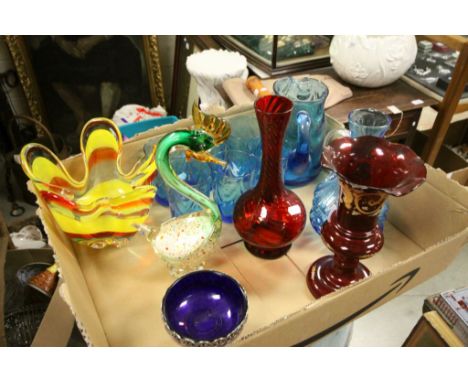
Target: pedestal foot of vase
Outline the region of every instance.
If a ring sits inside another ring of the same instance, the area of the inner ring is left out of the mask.
[[[271,260],[279,258],[284,255],[288,252],[292,245],[292,244],[283,247],[275,248],[268,248],[252,245],[244,241],[245,246],[250,253],[257,257],[265,259],[271,259]]]
[[[315,298],[319,298],[323,296],[367,277],[370,275],[370,271],[363,264],[358,262],[356,266],[351,270],[348,271],[338,268],[334,260],[334,256],[325,256],[315,261],[308,270],[307,277],[307,286]]]

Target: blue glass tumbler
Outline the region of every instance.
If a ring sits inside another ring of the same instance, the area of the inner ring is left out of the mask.
[[[212,166],[213,182],[213,192],[214,198],[220,210],[222,216],[223,222],[229,223],[233,223],[233,213],[235,205],[240,196],[247,191],[255,186],[255,179],[257,179],[260,171],[260,158],[257,156],[246,151],[236,150],[227,150],[223,159],[227,162],[226,167],[218,166]]]
[[[320,161],[322,152],[323,142],[325,131],[325,123],[324,104],[329,92],[327,87],[323,82],[307,77],[296,79],[289,77],[276,81],[273,86],[275,94],[287,97],[293,102],[294,106],[288,126],[285,139],[284,146],[289,151],[288,158],[287,170],[284,176],[285,184],[291,186],[298,186],[306,184],[313,180],[319,173],[321,169]]]
[[[195,160],[186,160],[185,154],[185,150],[178,150],[170,155],[170,162],[175,172],[179,178],[191,186],[209,197],[211,192],[212,186],[211,174],[210,167],[207,163],[203,163]],[[175,190],[169,187],[166,188],[166,189],[171,216],[175,217],[201,210],[200,206],[185,196],[182,195]]]
[[[229,120],[231,127],[231,134],[225,144],[227,150],[237,150],[246,151],[257,156],[261,154],[261,141],[257,118],[254,113],[246,115],[241,115],[233,117]]]
[[[315,188],[312,208],[310,212],[310,221],[315,231],[320,234],[323,225],[333,211],[337,208],[340,189],[339,182],[337,175],[332,172],[320,183]],[[382,112],[374,109],[356,109],[350,113],[348,117],[349,127],[348,135],[354,138],[366,135],[370,135],[378,137],[384,137],[390,126],[391,122],[391,118]],[[381,230],[383,230],[388,211],[388,205],[386,201],[382,209],[378,219],[378,223]],[[345,132],[335,131],[331,131],[327,136],[324,144],[330,143],[333,139],[347,134]]]
[[[167,192],[167,188],[165,183],[162,179],[158,174],[154,180],[153,183],[157,188],[155,199],[159,204],[165,207],[168,207],[169,205],[168,197]]]
[[[185,150],[178,149],[171,152],[170,155],[170,162],[177,174],[181,174],[181,178],[197,189],[197,184],[200,173],[208,176],[209,180],[211,173],[208,164],[199,162],[195,160],[186,161],[185,156]],[[152,183],[157,189],[155,200],[161,205],[165,207],[169,207],[169,189],[158,173]],[[144,151],[147,155],[157,143],[156,141],[150,141],[144,145]],[[207,190],[207,186],[211,183],[207,181],[206,185],[200,185],[201,191],[207,195],[209,195],[211,189]],[[185,208],[180,209],[176,207],[170,211],[177,214],[187,209]],[[178,199],[178,198],[173,191],[173,200]],[[185,203],[189,203],[188,198]],[[180,203],[185,199],[181,199]]]

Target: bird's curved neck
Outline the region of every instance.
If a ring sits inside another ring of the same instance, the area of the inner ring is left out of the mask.
[[[172,147],[176,145],[183,145],[195,150],[194,144],[196,143],[197,137],[193,131],[185,130],[173,132],[164,137],[158,144],[156,154],[156,162],[158,171],[166,184],[199,205],[203,208],[211,212],[214,221],[220,221],[221,217],[219,209],[215,203],[202,193],[180,180],[172,168],[169,161],[169,153]]]

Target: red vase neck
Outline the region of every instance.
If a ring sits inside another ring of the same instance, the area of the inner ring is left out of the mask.
[[[334,257],[328,256],[319,259],[310,267],[307,277],[307,283],[310,291],[317,298],[369,276],[369,271],[359,260],[369,257],[380,250],[383,245],[383,235],[377,224],[378,215],[386,198],[386,193],[380,191],[354,188],[342,179],[338,209],[334,211],[322,227],[321,234],[323,240],[329,249],[333,251]]]
[[[282,168],[281,164],[282,156],[282,149],[285,132],[289,121],[292,109],[292,102],[283,97],[268,96],[260,99],[256,102],[255,109],[260,131],[262,143],[262,165],[260,178],[257,187],[262,189],[266,199],[270,198],[279,193],[284,188],[282,180]]]
[[[383,243],[383,238],[378,227],[377,218],[386,199],[386,193],[374,190],[356,189],[341,179],[340,192],[340,196],[338,208],[331,216],[322,229],[322,237],[327,245],[334,253],[349,257],[364,258],[380,250]]]
[[[341,179],[340,184],[340,201],[338,206],[336,219],[338,224],[344,229],[356,232],[368,232],[373,230],[377,224],[379,214],[387,196],[385,192],[367,189],[356,189]]]
[[[261,175],[257,187],[264,189],[266,199],[267,198],[280,192],[283,188],[281,159],[282,147],[285,131],[287,124],[288,118],[283,119],[287,122],[283,125],[284,121],[275,120],[270,116],[264,116],[260,123],[260,128],[262,143],[262,153]]]

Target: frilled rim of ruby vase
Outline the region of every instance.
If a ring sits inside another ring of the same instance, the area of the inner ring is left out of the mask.
[[[336,173],[342,179],[356,188],[367,188],[381,191],[394,196],[404,196],[418,187],[425,181],[427,172],[424,161],[407,146],[389,142],[383,138],[371,136],[363,136],[356,138],[345,137],[336,139],[323,149],[322,158],[322,165]]]
[[[256,100],[254,107],[257,112],[264,114],[287,114],[292,112],[293,106],[293,102],[289,99],[283,96],[273,95],[267,95],[269,96],[264,96]]]

